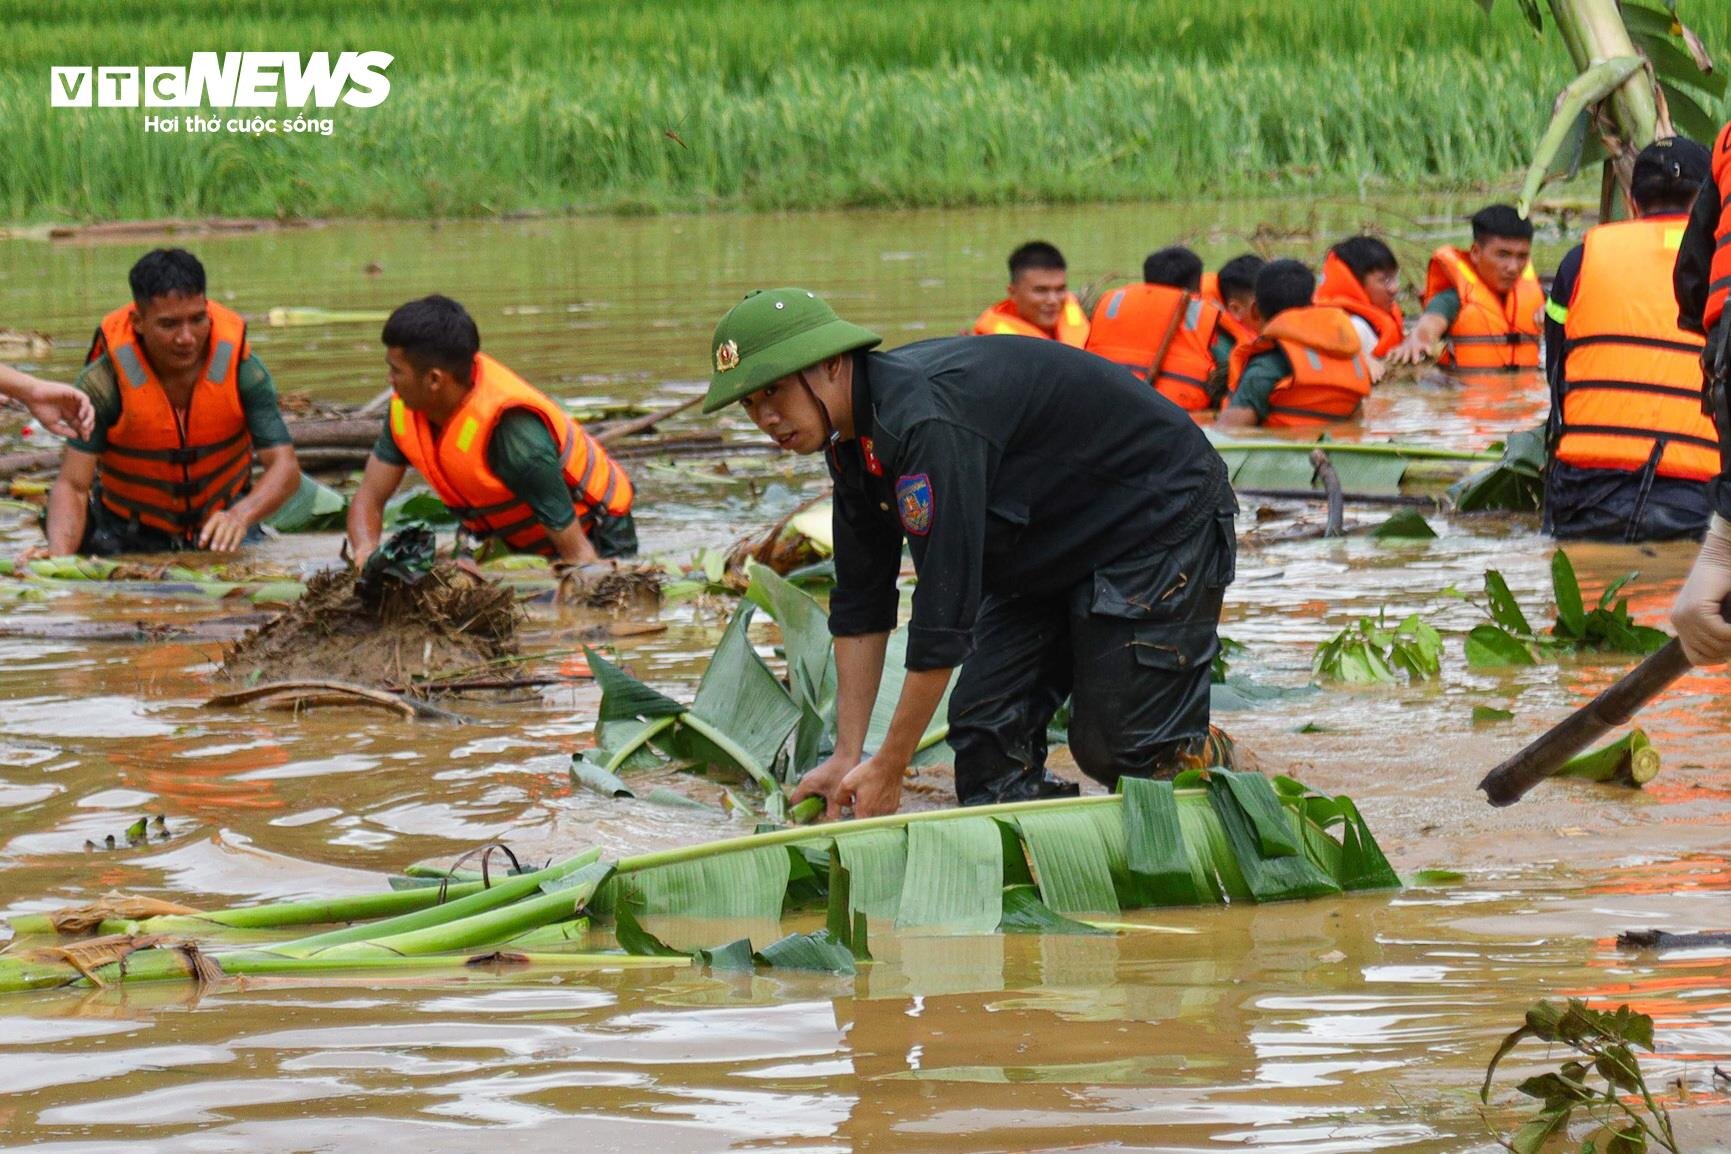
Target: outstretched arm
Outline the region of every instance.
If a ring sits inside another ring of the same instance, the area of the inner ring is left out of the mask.
[[[90,438],[94,428],[95,412],[88,395],[82,390],[72,386],[43,380],[0,364],[0,393],[24,404],[49,432],[62,437]]]
[[[1388,354],[1387,362],[1392,365],[1416,365],[1430,358],[1432,351],[1448,330],[1450,323],[1444,316],[1434,313],[1425,313],[1404,340]]]
[[[382,532],[383,513],[386,503],[399,487],[406,473],[406,467],[386,463],[376,455],[369,455],[360,485],[350,504],[346,528],[352,563],[358,570],[378,546]]]

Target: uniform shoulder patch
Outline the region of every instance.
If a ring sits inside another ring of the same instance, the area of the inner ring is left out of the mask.
[[[924,536],[929,533],[932,524],[934,495],[928,475],[923,474],[905,475],[899,478],[896,485],[898,515],[904,531],[912,535]]]

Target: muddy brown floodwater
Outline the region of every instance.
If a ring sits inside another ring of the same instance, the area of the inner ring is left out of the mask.
[[[1246,537],[1224,631],[1248,647],[1234,669],[1268,685],[1304,686],[1314,645],[1363,614],[1422,612],[1450,635],[1441,681],[1416,686],[1316,692],[1216,717],[1264,766],[1357,798],[1398,870],[1458,869],[1459,884],[1324,902],[1132,914],[1146,929],[1111,937],[872,938],[878,961],[855,979],[626,971],[561,982],[250,980],[204,992],[144,987],[0,998],[0,1142],[55,1151],[352,1149],[370,1144],[425,1150],[1026,1150],[1481,1151],[1510,1123],[1508,1080],[1488,1111],[1475,1092],[1495,1042],[1543,995],[1632,1003],[1656,1016],[1662,1056],[1647,1063],[1654,1084],[1687,1080],[1686,1149],[1725,1149],[1731,1120],[1713,1064],[1731,1065],[1731,977],[1724,952],[1621,954],[1610,941],[1623,928],[1731,929],[1731,674],[1694,674],[1642,718],[1666,765],[1647,791],[1552,783],[1509,810],[1491,810],[1473,789],[1482,772],[1609,682],[1627,662],[1588,659],[1494,675],[1467,669],[1459,635],[1481,618],[1447,589],[1475,590],[1494,565],[1526,604],[1548,615],[1550,546],[1531,519],[1437,518],[1427,543]],[[84,901],[113,888],[206,905],[374,889],[385,872],[501,837],[534,858],[599,843],[612,853],[738,833],[731,820],[572,792],[567,757],[587,743],[598,695],[586,684],[507,702],[464,703],[460,728],[337,708],[299,714],[203,711],[221,644],[202,640],[149,644],[3,636],[0,649],[0,907],[16,912]],[[669,403],[701,390],[710,325],[749,286],[800,282],[899,342],[954,332],[1001,292],[1003,253],[1035,234],[1065,248],[1077,283],[1134,271],[1146,250],[1183,237],[1215,265],[1253,234],[1305,233],[1275,247],[1314,258],[1329,239],[1370,223],[1393,233],[1409,281],[1472,203],[1307,203],[340,226],[188,241],[210,268],[215,296],[259,320],[251,336],[282,389],[359,402],[384,383],[375,323],[267,327],[270,307],[376,310],[440,289],[470,305],[490,351],[554,394],[588,403]],[[0,325],[50,332],[58,344],[43,370],[68,379],[140,244],[58,244],[0,241]],[[784,460],[732,481],[707,470],[639,466],[645,551],[679,559],[775,520],[820,484],[810,462]],[[1372,401],[1364,433],[1473,448],[1536,421],[1546,407],[1536,380],[1455,385],[1391,384]],[[204,624],[237,612],[217,601],[121,597],[95,587],[6,603],[7,624]],[[666,631],[616,641],[634,669],[674,695],[689,695],[728,608],[699,602],[665,608]],[[1634,612],[1658,625],[1692,553],[1688,545],[1572,550],[1589,592],[1635,568]],[[601,619],[538,610],[526,625],[524,648],[568,652]],[[266,559],[304,571],[333,563],[336,536],[274,541]],[[140,814],[164,814],[170,836],[130,850],[119,835]],[[13,552],[36,538],[22,514],[7,512],[2,545]],[[1273,528],[1321,515],[1310,507],[1275,505]],[[1474,705],[1512,709],[1514,720],[1474,727]],[[1539,266],[1553,265],[1567,237],[1541,243]],[[1359,524],[1387,510],[1348,507]]]

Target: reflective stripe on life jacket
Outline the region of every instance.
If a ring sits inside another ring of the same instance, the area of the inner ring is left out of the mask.
[[[1044,330],[1023,318],[1017,311],[1014,302],[1006,298],[983,312],[975,322],[971,333],[977,335],[991,335],[1014,334],[1046,339],[1055,339],[1077,348],[1085,347],[1089,329],[1088,318],[1074,294],[1066,294],[1065,302],[1060,312],[1055,333]]]
[[[1711,173],[1714,184],[1722,198],[1715,234],[1715,248],[1709,268],[1709,287],[1703,318],[1705,330],[1711,331],[1725,311],[1731,292],[1731,122],[1720,131],[1713,149],[1711,159]]]
[[[1674,217],[1601,224],[1586,233],[1580,270],[1564,327],[1560,434],[1553,449],[1554,459],[1579,468],[1636,472],[1653,463],[1658,476],[1706,482],[1720,474],[1719,442],[1714,423],[1702,411],[1702,376],[1699,361],[1705,340],[1678,327],[1671,275],[1684,233],[1684,220]]]
[[[1219,287],[1218,275],[1214,273],[1205,273],[1202,278],[1202,298],[1217,307],[1221,314],[1220,327],[1233,337],[1236,344],[1242,345],[1255,340],[1257,335],[1256,329],[1232,315],[1222,294]]]
[[[1229,386],[1235,391],[1251,358],[1277,348],[1286,355],[1292,372],[1278,382],[1270,397],[1266,427],[1306,427],[1337,422],[1355,417],[1372,387],[1369,365],[1362,352],[1358,334],[1345,310],[1328,306],[1310,306],[1283,311],[1265,326],[1257,340],[1232,351]]]
[[[133,325],[134,305],[128,304],[108,313],[95,333],[85,363],[106,355],[115,375],[121,408],[119,419],[108,429],[98,464],[100,500],[111,513],[191,543],[210,514],[231,505],[249,489],[254,450],[238,388],[239,365],[250,355],[244,318],[217,302],[206,302],[211,324],[206,362],[183,411],[176,409],[146,356]]]
[[[1222,314],[1213,305],[1183,290],[1164,285],[1136,284],[1118,288],[1101,299],[1091,319],[1086,349],[1131,369],[1140,379],[1147,380],[1154,359],[1164,340],[1167,346],[1155,380],[1157,391],[1190,412],[1212,408],[1218,399],[1208,386],[1215,367],[1211,349]]]
[[[1348,266],[1332,252],[1325,255],[1321,280],[1315,292],[1314,304],[1337,307],[1366,321],[1375,331],[1378,338],[1370,354],[1379,358],[1387,356],[1404,338],[1404,319],[1397,303],[1386,310],[1373,304],[1363,284]]]
[[[1479,278],[1466,252],[1451,246],[1442,246],[1431,256],[1422,299],[1426,304],[1441,291],[1453,288],[1460,297],[1461,311],[1447,333],[1445,350],[1438,365],[1463,369],[1511,371],[1539,366],[1540,326],[1538,315],[1544,304],[1544,294],[1530,261],[1514,288],[1505,298],[1498,295]]]
[[[572,495],[573,509],[586,535],[593,527],[597,510],[621,517],[632,509],[633,485],[621,465],[555,402],[483,352],[476,357],[470,391],[455,414],[436,433],[425,415],[411,410],[395,395],[390,405],[390,426],[393,442],[470,532],[480,537],[498,537],[515,550],[553,556],[556,552],[547,532],[527,505],[493,471],[487,459],[488,445],[504,414],[517,408],[532,411],[546,426],[559,452],[563,478]]]

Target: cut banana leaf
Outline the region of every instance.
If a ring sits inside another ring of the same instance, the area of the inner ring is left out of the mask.
[[[1001,892],[1003,885],[1003,840],[992,818],[969,816],[962,810],[957,818],[942,822],[924,822],[908,827],[907,861],[896,921],[897,930],[917,929],[976,934],[993,932],[1001,918]]]
[[[1309,456],[1318,447],[1325,451],[1344,489],[1347,493],[1386,495],[1437,487],[1470,469],[1475,462],[1494,461],[1494,454],[1453,450],[1430,446],[1398,443],[1382,444],[1275,441],[1241,441],[1215,440],[1215,446],[1227,466],[1233,488],[1240,490],[1285,491],[1322,490]],[[1425,468],[1414,468],[1423,461]]]
[[[1259,902],[1317,897],[1341,893],[1343,888],[1306,857],[1295,852],[1270,854],[1265,851],[1266,842],[1261,835],[1261,814],[1253,815],[1241,801],[1239,788],[1229,771],[1213,771],[1209,785],[1209,795],[1236,862],[1254,899]],[[1266,779],[1261,779],[1262,789],[1269,789]]]

